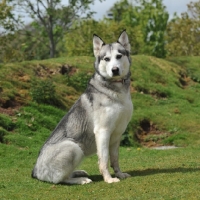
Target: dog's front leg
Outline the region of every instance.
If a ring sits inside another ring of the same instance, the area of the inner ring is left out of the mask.
[[[110,174],[108,169],[109,153],[109,149],[110,133],[106,130],[98,130],[100,131],[96,131],[95,135],[97,148],[98,161],[100,173],[103,175],[104,181],[108,183],[118,182],[121,181],[117,178],[112,178]]]
[[[121,172],[119,165],[119,149],[120,141],[117,142],[116,142],[110,146],[110,156],[111,166],[113,169],[116,177],[121,178],[119,179],[123,179],[132,176],[127,173],[125,173]]]

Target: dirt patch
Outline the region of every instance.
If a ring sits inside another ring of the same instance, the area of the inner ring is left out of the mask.
[[[67,74],[68,75],[72,75],[77,72],[77,68],[73,66],[71,66],[67,64],[63,65],[62,65],[59,70],[59,74],[60,73],[63,75]]]
[[[135,135],[135,136],[137,140],[142,146],[151,147],[155,147],[162,146],[162,140],[168,137],[170,134],[166,132],[164,132],[158,129],[158,127],[151,121],[147,119],[144,119],[140,121],[140,125]]]
[[[26,82],[30,82],[31,79],[29,75],[22,75],[24,76],[20,76],[18,79],[19,81]]]
[[[183,89],[187,88],[187,87],[190,83],[192,81],[190,77],[185,74],[181,73],[180,72],[180,76],[179,81]]]
[[[66,75],[64,74],[71,75],[72,75],[77,72],[77,68],[74,66],[73,66],[66,64],[63,65],[53,69],[45,66],[45,65],[42,64],[38,64],[35,70],[35,75],[39,77],[51,77],[53,75],[59,74]]]
[[[17,111],[18,111],[20,107],[13,108],[9,108],[5,109],[7,108],[1,108],[0,106],[0,112],[1,114],[5,114],[10,116],[14,116]]]
[[[8,116],[12,116],[15,115],[16,111],[20,109],[21,105],[21,104],[14,100],[9,100],[5,101],[0,101],[1,104],[0,109],[0,113],[10,115]]]

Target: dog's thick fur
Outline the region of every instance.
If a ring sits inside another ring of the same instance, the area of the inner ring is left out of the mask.
[[[40,180],[54,183],[79,184],[83,184],[93,182],[87,176],[86,171],[74,171],[76,167],[80,164],[83,158],[97,152],[99,168],[100,172],[103,176],[105,182],[110,183],[117,182],[121,179],[131,176],[129,174],[121,172],[118,161],[118,153],[121,135],[123,134],[131,118],[133,107],[130,95],[130,45],[126,31],[123,31],[116,43],[109,44],[105,44],[101,38],[96,35],[93,36],[93,44],[94,54],[96,58],[95,65],[95,72],[88,84],[86,90],[63,118],[47,140],[41,149],[36,163],[31,176]],[[113,168],[116,178],[112,178],[108,169],[109,157],[112,169]]]

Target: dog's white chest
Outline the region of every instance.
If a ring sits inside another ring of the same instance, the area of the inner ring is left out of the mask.
[[[131,118],[133,110],[133,106],[132,101],[128,98],[124,99],[124,100],[122,104],[119,104],[118,108],[115,109],[118,110],[118,118],[116,124],[116,128],[119,129],[125,129],[127,125]]]
[[[94,119],[94,123],[95,129],[106,129],[111,134],[115,132],[116,134],[121,135],[125,130],[131,118],[133,110],[133,107],[132,102],[128,94],[119,101],[113,101],[111,100],[101,101],[102,106],[97,110],[95,112]]]

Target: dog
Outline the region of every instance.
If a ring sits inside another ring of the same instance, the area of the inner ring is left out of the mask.
[[[93,49],[96,60],[94,65],[95,71],[89,82],[85,91],[75,103],[59,123],[41,149],[32,173],[32,177],[46,182],[66,184],[86,184],[93,181],[88,178],[88,174],[84,170],[74,171],[85,157],[97,153],[99,169],[105,182],[109,183],[118,182],[122,179],[129,177],[130,175],[126,173],[122,173],[119,166],[118,155],[121,136],[124,132],[131,118],[133,110],[133,106],[130,94],[130,67],[131,63],[130,54],[130,43],[125,29],[120,35],[116,43],[107,44],[97,35],[93,34]],[[116,177],[114,179],[110,174],[108,168],[109,158]]]

